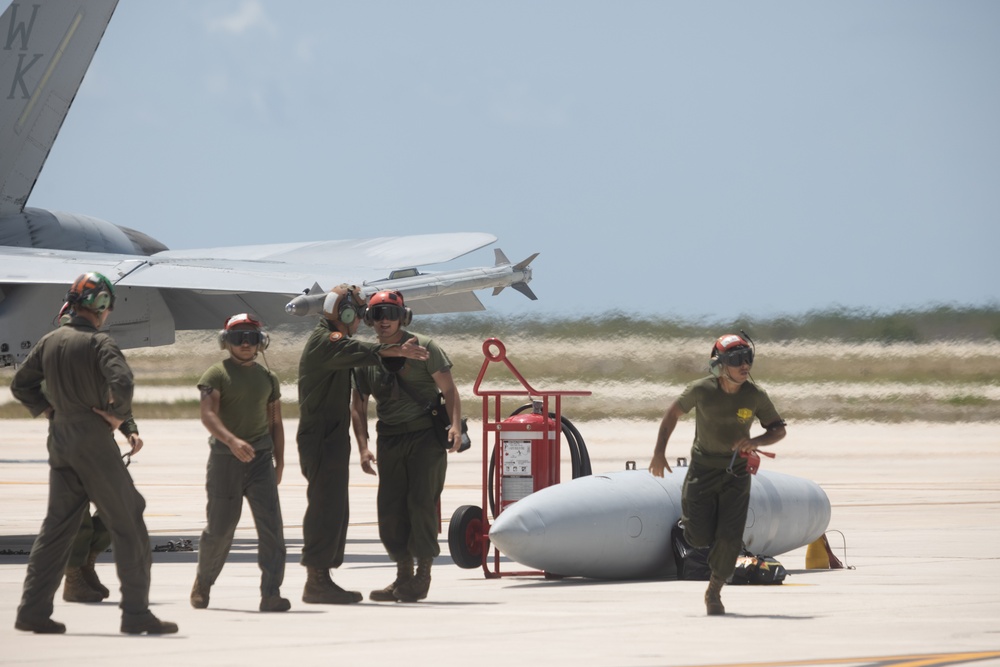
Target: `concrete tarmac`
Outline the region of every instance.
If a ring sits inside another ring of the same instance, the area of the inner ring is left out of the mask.
[[[901,424],[793,423],[766,468],[815,480],[828,492],[833,510],[828,538],[847,570],[805,570],[804,548],[776,557],[791,573],[780,586],[730,586],[722,590],[727,616],[705,617],[704,582],[551,580],[539,575],[486,578],[482,569],[461,569],[452,562],[448,545],[448,519],[459,505],[482,505],[482,448],[476,432],[472,451],[450,457],[439,556],[428,600],[414,604],[368,602],[367,592],[387,585],[395,575],[378,539],[375,509],[376,480],[355,467],[351,480],[352,521],[348,535],[347,561],[333,576],[343,587],[364,592],[366,601],[349,607],[304,604],[300,599],[306,573],[298,564],[306,492],[294,445],[295,421],[285,420],[289,443],[281,497],[289,555],[283,594],[293,602],[290,612],[259,614],[256,534],[246,509],[232,551],[205,611],[191,608],[188,598],[197,565],[194,551],[155,551],[150,598],[155,615],[179,623],[180,633],[157,638],[120,635],[117,582],[110,551],[101,557],[96,570],[113,595],[101,604],[66,603],[57,592],[53,618],[68,625],[67,635],[47,636],[13,630],[30,545],[45,513],[48,471],[43,420],[5,420],[0,451],[0,665],[359,665],[672,665],[1000,665],[1000,429],[997,424]],[[128,468],[147,502],[146,519],[154,549],[189,539],[195,546],[205,521],[204,471],[208,453],[204,428],[196,421],[141,421],[145,447]],[[648,464],[658,425],[652,422],[576,422],[597,472],[620,470],[631,459],[643,470]],[[667,452],[671,458],[687,455],[693,432],[692,420],[682,420]],[[501,574],[525,568],[501,560]],[[563,480],[571,478],[564,449]]]

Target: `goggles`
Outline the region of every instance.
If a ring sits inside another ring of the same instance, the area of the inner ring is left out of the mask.
[[[239,347],[244,344],[255,346],[259,345],[262,341],[263,337],[261,332],[249,330],[231,330],[226,332],[225,339],[228,344]]]
[[[371,319],[374,321],[388,320],[389,321],[396,321],[400,320],[402,314],[402,310],[399,306],[389,305],[377,305],[371,308]]]
[[[732,367],[738,367],[744,364],[753,365],[754,354],[752,349],[747,347],[740,347],[718,355],[720,362]]]

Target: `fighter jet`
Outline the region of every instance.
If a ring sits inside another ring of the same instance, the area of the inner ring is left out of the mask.
[[[489,529],[489,541],[504,555],[517,562],[552,575],[610,579],[668,578],[677,575],[671,544],[671,531],[681,516],[681,489],[688,467],[677,467],[661,479],[645,471],[630,470],[581,477],[537,491],[503,509]],[[776,556],[813,543],[824,535],[831,517],[830,501],[823,490],[812,481],[761,469],[753,478],[747,525],[743,536],[745,547],[755,554]]]
[[[178,329],[217,329],[232,312],[255,312],[270,327],[313,313],[325,290],[345,282],[361,285],[366,296],[381,289],[401,289],[415,314],[484,310],[473,290],[511,286],[532,299],[530,263],[535,255],[513,266],[498,248],[495,266],[436,273],[422,272],[417,268],[447,262],[497,241],[491,233],[469,232],[183,250],[173,250],[142,232],[83,215],[26,207],[27,201],[117,5],[117,0],[37,0],[11,3],[0,20],[0,93],[4,102],[0,109],[0,367],[21,363],[37,340],[53,327],[68,285],[83,272],[100,271],[116,284],[117,303],[110,330],[122,348],[171,344]]]

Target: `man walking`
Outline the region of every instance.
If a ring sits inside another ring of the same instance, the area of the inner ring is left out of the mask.
[[[705,600],[707,615],[724,615],[725,609],[721,600],[721,588],[733,574],[743,543],[742,539],[749,505],[751,477],[742,454],[748,454],[760,447],[776,443],[786,436],[785,424],[765,391],[751,381],[750,372],[755,353],[748,340],[736,334],[727,334],[716,339],[710,354],[710,376],[690,384],[668,409],[661,422],[649,471],[662,478],[664,470],[671,471],[665,452],[668,440],[681,416],[695,408],[696,429],[690,464],[682,489],[682,518],[685,539],[694,547],[711,547],[708,558],[711,574]],[[755,418],[763,427],[765,432],[751,439],[750,429]]]
[[[259,610],[263,612],[284,612],[290,608],[290,602],[279,594],[285,570],[286,551],[278,491],[284,465],[284,434],[280,403],[280,385],[276,375],[256,361],[259,352],[267,348],[269,339],[258,319],[243,312],[229,318],[219,336],[220,347],[229,353],[229,357],[209,367],[197,384],[201,392],[201,420],[211,435],[209,439],[210,451],[206,474],[207,522],[199,543],[197,573],[190,597],[192,607],[202,609],[208,607],[211,587],[220,574],[230,550],[245,496],[253,516],[259,540],[258,561],[261,575]]]
[[[112,432],[132,414],[133,374],[116,343],[108,334],[100,332],[115,304],[114,288],[108,279],[97,272],[81,275],[70,288],[65,299],[72,313],[70,322],[43,336],[13,377],[11,392],[34,416],[45,414],[49,419],[49,509],[30,553],[21,602],[17,611],[15,629],[39,633],[64,633],[65,625],[52,619],[53,599],[62,577],[71,545],[80,527],[84,511],[92,500],[111,533],[117,571],[121,582],[122,633],[168,634],[178,632],[177,624],[159,620],[150,612],[148,598],[152,557],[147,529],[143,519],[144,503],[124,465]]]

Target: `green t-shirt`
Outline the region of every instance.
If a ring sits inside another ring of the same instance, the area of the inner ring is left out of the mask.
[[[400,425],[426,416],[426,403],[433,402],[439,390],[432,374],[451,369],[452,364],[446,353],[431,339],[405,331],[400,343],[415,337],[418,344],[427,348],[430,357],[425,361],[397,358],[383,358],[383,365],[355,369],[354,384],[360,393],[371,396],[375,399],[378,420],[388,425]],[[399,368],[398,372],[412,391],[425,400],[418,403],[395,381],[394,375],[389,369]]]
[[[692,458],[714,467],[727,467],[732,457],[734,444],[739,439],[749,437],[752,422],[756,417],[762,425],[769,425],[782,420],[765,391],[751,382],[744,382],[736,394],[728,394],[720,388],[718,378],[706,377],[689,385],[677,400],[684,414],[695,408],[696,431],[692,451]]]
[[[225,427],[235,435],[251,444],[258,450],[268,449],[272,447],[268,425],[268,404],[280,399],[280,383],[274,373],[257,363],[247,366],[240,365],[227,358],[211,366],[198,381],[198,387],[211,387],[220,393],[219,416]],[[216,443],[214,437],[209,440],[213,448],[229,449],[222,444]]]

